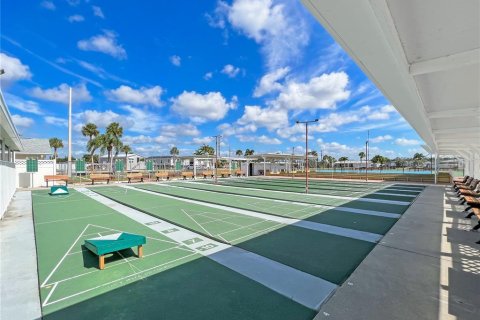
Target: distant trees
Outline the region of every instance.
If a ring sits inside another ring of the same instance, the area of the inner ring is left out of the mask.
[[[244,153],[245,156],[249,156],[253,155],[255,151],[253,149],[249,149],[247,148]]]
[[[360,159],[361,162],[366,156],[365,151],[364,153],[363,151],[358,154],[358,155]]]
[[[55,137],[49,139],[49,143],[50,147],[54,149],[54,159],[57,159],[58,157],[58,149],[59,149],[64,147],[63,142],[61,139]]]
[[[208,145],[204,144],[202,146],[197,149],[194,153],[196,155],[214,155],[215,153],[215,152],[214,148]]]
[[[239,149],[238,150],[237,149],[235,153],[236,155],[237,156],[242,156],[243,155],[243,151]]]
[[[113,164],[113,151],[115,151],[115,157],[122,147],[122,143],[120,139],[123,134],[123,129],[118,122],[113,122],[108,125],[105,132],[102,136],[100,149],[103,152],[107,151],[108,157],[108,161],[110,165],[109,168],[112,172]]]
[[[322,159],[321,160],[322,164],[323,164],[328,167],[333,167],[333,165],[336,160],[334,157],[328,155],[324,155]]]
[[[426,156],[421,153],[415,153],[412,159],[413,161],[413,165],[416,167],[424,166],[423,165],[426,159]]]

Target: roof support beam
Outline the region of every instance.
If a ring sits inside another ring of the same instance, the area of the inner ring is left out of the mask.
[[[480,136],[480,134],[479,127],[475,127],[470,127],[464,128],[466,127],[455,128],[441,129],[437,129],[433,130],[434,135],[439,134],[458,134],[463,135],[467,133],[472,133],[476,135]]]
[[[478,64],[478,58],[480,55],[480,47],[472,50],[458,53],[450,55],[437,58],[415,62],[410,65],[409,70],[410,74],[414,76],[441,71],[458,68],[464,66],[474,64]]]
[[[430,119],[439,118],[465,117],[475,117],[480,118],[480,107],[457,109],[453,107],[452,107],[448,110],[432,112],[428,112],[427,114]]]

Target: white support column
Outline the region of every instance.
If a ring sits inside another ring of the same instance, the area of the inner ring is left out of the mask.
[[[247,159],[246,164],[246,172],[245,176],[248,177],[249,177],[249,162]]]
[[[434,171],[434,183],[437,184],[438,174],[438,154],[435,154]]]
[[[197,162],[196,164],[196,159],[194,156],[193,161],[193,170],[194,180],[196,177],[196,170]]]

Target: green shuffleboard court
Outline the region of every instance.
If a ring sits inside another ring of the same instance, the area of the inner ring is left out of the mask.
[[[313,181],[310,185],[315,194],[303,194],[303,180],[243,178],[239,179],[221,179],[218,185],[205,181],[134,184],[130,186],[103,186],[63,190],[59,187],[55,197],[49,194],[50,190],[32,191],[32,196],[42,314],[44,319],[123,319],[313,319],[317,312],[316,307],[297,300],[293,296],[241,271],[241,261],[261,261],[274,265],[322,284],[333,290],[345,281],[423,190],[422,186],[352,182]],[[254,256],[256,260],[244,260],[246,252]],[[235,262],[223,263],[225,257]],[[270,273],[278,267],[265,269]]]
[[[119,187],[98,187],[91,190],[116,201],[151,215],[168,221],[174,224],[219,241],[228,243],[321,278],[336,284],[341,284],[353,271],[375,245],[374,243],[293,226],[229,211],[187,202],[183,200],[131,189],[126,189]]]
[[[315,312],[238,273],[194,252],[187,247],[170,239],[76,191],[72,190],[69,195],[52,197],[45,191],[32,192],[42,313],[44,319],[241,319],[312,319]],[[96,256],[83,246],[84,241],[89,238],[119,233],[126,232],[144,235],[147,239],[143,259],[138,259],[132,250],[124,250],[107,258],[108,262],[103,272],[98,269]]]
[[[221,183],[225,185],[259,189],[301,193],[305,191],[305,185],[299,184],[292,185],[275,181],[271,182],[260,179],[251,180],[245,179],[232,179],[230,180],[222,180]],[[319,188],[314,185],[309,185],[309,193],[314,194],[326,195],[347,196],[360,197],[376,199],[380,199],[398,201],[404,201],[413,198],[411,197],[405,197],[405,195],[392,195],[391,192],[383,192],[389,194],[383,194],[363,192],[359,192],[360,188],[355,188],[355,191],[342,189],[335,190],[335,186],[329,187],[331,189]]]
[[[165,185],[144,184],[140,185],[136,185],[136,188],[152,191],[182,198],[195,200],[258,212],[285,217],[306,220],[346,228],[380,234],[385,234],[398,219],[342,211],[325,208],[318,208],[317,206],[291,202],[281,202],[274,200],[258,198],[252,198],[236,195],[220,193],[202,190],[187,189]]]
[[[212,183],[194,182],[185,183],[181,182],[172,182],[172,185],[182,186],[188,188],[206,190],[212,190],[223,193],[232,194],[238,194],[262,198],[282,200],[286,200],[304,203],[319,205],[333,206],[345,208],[350,208],[391,213],[397,214],[401,214],[407,210],[410,203],[400,205],[396,204],[377,202],[365,202],[357,200],[340,199],[318,194],[312,195],[311,194],[307,195],[296,192],[284,192],[280,190],[264,189],[256,190],[249,187],[220,184],[220,185],[210,184]],[[407,201],[414,201],[411,199]],[[403,199],[402,202],[407,200]]]

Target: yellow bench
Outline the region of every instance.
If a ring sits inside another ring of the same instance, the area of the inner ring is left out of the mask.
[[[169,180],[169,176],[168,172],[162,171],[160,171],[155,173],[156,181],[160,181],[158,180],[161,179],[166,178],[164,179]]]
[[[205,179],[209,176],[209,177],[213,178],[214,176],[214,172],[212,171],[203,171],[202,174]]]
[[[68,187],[68,176],[64,175],[46,175],[44,176],[44,180],[46,183],[47,188],[48,186],[48,182],[51,181],[64,181]]]
[[[131,183],[132,179],[135,180],[140,180],[138,181],[143,182],[143,174],[141,173],[128,173],[127,175],[128,183]]]
[[[181,173],[181,175],[185,181],[188,178],[194,179],[194,177],[193,172],[185,171]]]
[[[107,185],[111,179],[111,176],[108,174],[90,174],[90,178],[92,182],[92,186],[93,185],[95,181],[107,181]]]

